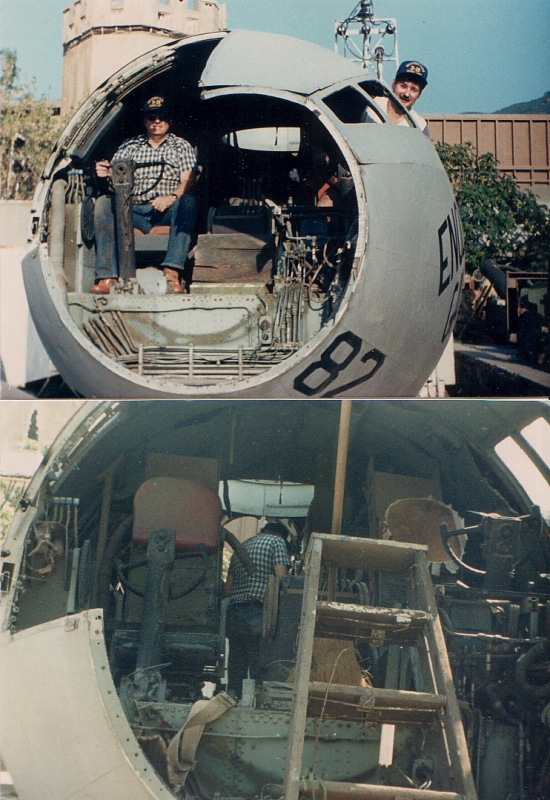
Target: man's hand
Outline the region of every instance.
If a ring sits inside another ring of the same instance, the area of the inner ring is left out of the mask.
[[[96,173],[98,177],[103,178],[107,178],[112,175],[112,171],[109,160],[101,160],[96,162],[95,167]]]
[[[160,212],[165,212],[176,200],[172,194],[167,196],[159,196],[152,199],[150,201],[151,206],[156,210]]]

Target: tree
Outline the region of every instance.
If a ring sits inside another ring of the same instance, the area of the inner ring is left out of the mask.
[[[455,145],[437,143],[436,147],[453,187],[460,211],[465,240],[465,254],[467,270],[472,273],[487,258],[508,259],[514,266],[535,271],[547,271],[550,264],[550,213],[546,207],[541,206],[531,192],[522,191],[511,177],[500,173],[494,155],[490,153],[476,154],[472,143]]]
[[[0,56],[0,197],[12,199],[27,199],[31,197],[41,172],[64,124],[60,116],[55,114],[51,104],[46,98],[37,98],[32,84],[23,86],[20,82],[15,51],[2,49]]]
[[[32,413],[27,434],[27,438],[37,441],[38,439],[37,411],[35,408]]]

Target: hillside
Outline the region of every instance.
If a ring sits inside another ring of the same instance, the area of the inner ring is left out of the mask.
[[[521,103],[517,103],[498,110],[493,113],[502,114],[550,114],[550,91],[547,91],[541,98]]]

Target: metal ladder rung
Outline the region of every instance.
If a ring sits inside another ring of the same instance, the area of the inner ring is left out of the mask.
[[[309,782],[301,788],[301,796],[315,800],[464,800],[464,796],[454,792],[391,786],[324,781],[322,785],[315,781],[313,790]]]
[[[405,724],[409,723],[430,724],[445,707],[446,699],[445,695],[400,690],[311,682],[309,692],[308,714],[314,718],[320,715],[315,712],[322,709],[323,717],[371,721],[390,724]]]

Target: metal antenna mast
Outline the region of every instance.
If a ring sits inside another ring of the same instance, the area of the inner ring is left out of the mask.
[[[378,79],[383,79],[383,63],[387,61],[395,62],[396,69],[398,64],[397,31],[396,20],[392,18],[388,19],[377,19],[374,15],[373,0],[360,0],[351,13],[345,20],[335,23],[335,51],[346,57],[350,57],[371,71],[375,71]]]

